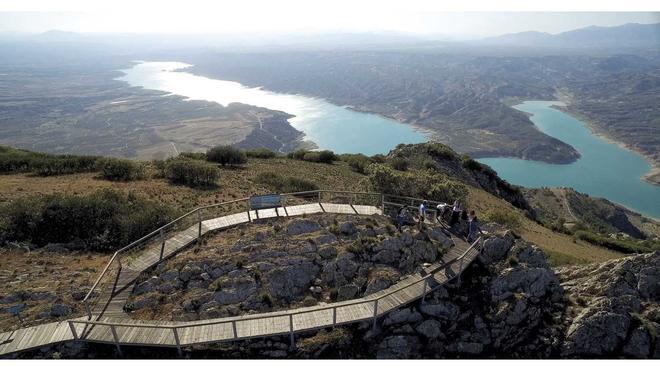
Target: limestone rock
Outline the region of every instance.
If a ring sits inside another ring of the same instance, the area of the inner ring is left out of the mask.
[[[322,229],[321,225],[315,221],[308,219],[295,219],[288,224],[286,228],[287,234],[293,236],[303,234],[311,233]]]

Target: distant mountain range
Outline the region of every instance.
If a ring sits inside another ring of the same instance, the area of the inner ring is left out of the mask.
[[[606,27],[592,26],[556,34],[533,31],[514,33],[483,39],[475,42],[481,44],[509,46],[523,46],[569,48],[604,48],[617,47],[621,48],[630,47],[645,47],[660,48],[660,23],[648,24],[629,23],[624,25],[613,27]]]

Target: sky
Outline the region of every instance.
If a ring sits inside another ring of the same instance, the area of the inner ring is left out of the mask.
[[[347,32],[392,32],[422,35],[442,35],[450,37],[482,37],[529,30],[556,33],[592,25],[603,26],[614,26],[632,22],[639,23],[660,23],[660,12],[529,12],[528,6],[514,7],[515,12],[487,12],[474,10],[493,10],[485,3],[476,7],[433,5],[437,3],[418,0],[396,1],[354,0],[314,1],[282,0],[272,1],[242,0],[209,2],[201,0],[191,0],[172,2],[165,0],[157,2],[148,1],[100,0],[81,2],[74,0],[45,1],[31,0],[14,1],[0,0],[0,32],[24,32],[37,33],[54,30],[94,33],[242,33],[286,33],[295,32],[318,33]],[[574,9],[568,6],[561,9]]]

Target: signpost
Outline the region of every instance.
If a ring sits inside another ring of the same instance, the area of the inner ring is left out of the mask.
[[[254,196],[250,197],[250,209],[256,211],[258,219],[258,210],[265,209],[269,209],[274,208],[276,212],[277,216],[279,216],[278,208],[283,206],[283,197],[279,194],[270,194],[266,195]]]

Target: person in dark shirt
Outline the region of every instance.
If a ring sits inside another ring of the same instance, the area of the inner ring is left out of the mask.
[[[479,226],[478,221],[476,214],[474,210],[471,210],[469,214],[468,221],[468,229],[467,242],[471,243],[473,242],[477,239],[477,235],[482,232]]]

